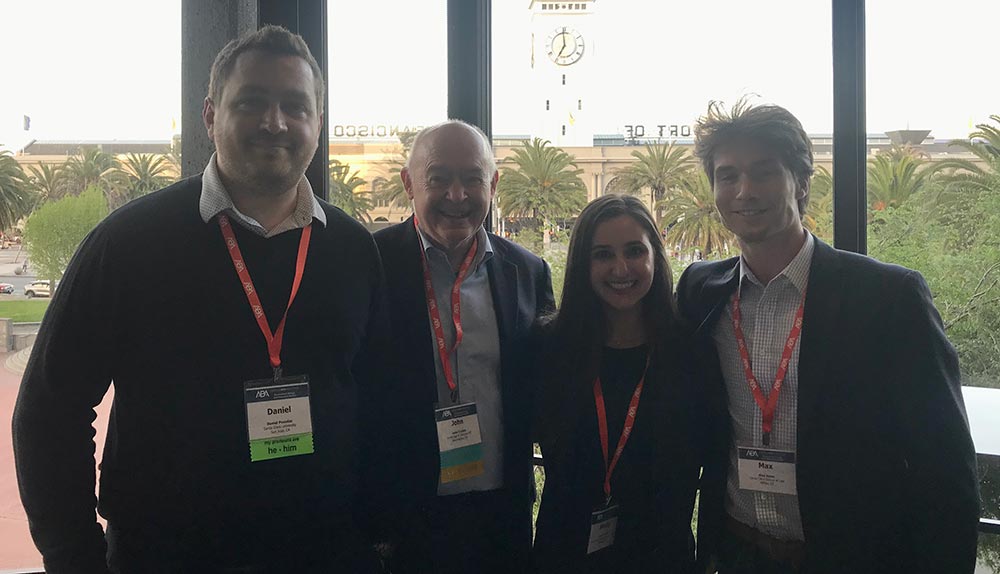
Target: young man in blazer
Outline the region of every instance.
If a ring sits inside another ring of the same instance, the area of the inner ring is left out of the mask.
[[[394,360],[400,374],[395,395],[386,401],[387,439],[396,443],[394,463],[398,465],[397,512],[393,572],[526,572],[531,542],[531,507],[533,499],[532,446],[529,427],[532,398],[529,369],[532,362],[527,336],[536,318],[554,308],[549,268],[542,260],[519,246],[487,232],[483,226],[499,177],[489,140],[480,130],[462,122],[451,121],[422,130],[416,137],[407,165],[400,174],[416,216],[375,234],[386,274],[392,329],[397,342]]]
[[[979,504],[975,454],[963,404],[957,355],[948,340],[926,284],[918,272],[832,248],[807,232],[802,225],[814,165],[810,141],[796,118],[778,105],[751,106],[742,101],[728,111],[715,103],[697,125],[695,150],[713,187],[717,207],[726,226],[736,235],[743,255],[723,261],[696,263],[686,270],[677,287],[681,312],[700,336],[715,344],[726,386],[717,390],[728,406],[730,463],[726,478],[705,483],[701,501],[718,509],[717,532],[701,534],[699,556],[708,569],[723,574],[769,572],[972,572],[975,564]]]

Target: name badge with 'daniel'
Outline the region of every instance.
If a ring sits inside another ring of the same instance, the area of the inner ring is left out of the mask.
[[[477,411],[475,403],[465,403],[435,410],[435,415],[439,446],[441,484],[481,475],[484,471],[482,452],[482,441]]]
[[[797,491],[796,486],[796,453],[792,451],[787,451],[749,447],[738,447],[738,461],[739,483],[740,489],[779,494],[795,495]]]
[[[295,376],[244,382],[244,400],[246,409],[251,463],[255,462],[314,453],[314,448],[310,404],[309,381],[307,376]]]

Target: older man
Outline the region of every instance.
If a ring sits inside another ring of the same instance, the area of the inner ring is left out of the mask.
[[[363,376],[364,351],[379,338],[381,273],[375,242],[360,224],[315,197],[303,173],[318,147],[324,86],[320,70],[302,39],[281,28],[267,27],[227,45],[214,61],[203,117],[216,151],[202,174],[130,203],[104,220],[81,245],[45,318],[21,387],[14,417],[15,451],[20,489],[33,536],[50,572],[366,572],[371,563],[352,518],[358,472],[359,403],[370,382]],[[101,471],[98,511],[108,520],[107,538],[95,518],[93,412],[113,380],[115,395]]]
[[[688,267],[677,286],[681,312],[718,351],[726,386],[716,391],[727,400],[731,431],[728,476],[705,475],[700,500],[707,519],[700,524],[700,559],[713,558],[720,574],[940,572],[971,573],[975,566],[978,501],[975,455],[963,405],[957,356],[946,336],[926,283],[917,272],[831,248],[802,227],[814,163],[810,141],[796,117],[778,105],[751,106],[742,101],[730,110],[714,104],[696,127],[696,152],[713,187],[716,206],[726,226],[735,234],[743,255],[723,261],[698,263]]]
[[[399,572],[520,572],[525,570],[531,543],[532,449],[529,430],[531,390],[527,377],[530,357],[525,339],[534,320],[554,306],[548,265],[524,249],[486,231],[483,226],[499,178],[489,141],[479,129],[456,120],[420,131],[401,176],[416,216],[375,234],[386,273],[394,335],[398,338],[396,356],[404,380],[395,401],[400,420],[395,421],[400,447],[401,481],[415,508],[401,526],[394,562]]]

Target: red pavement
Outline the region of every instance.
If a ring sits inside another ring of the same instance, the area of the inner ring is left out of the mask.
[[[19,497],[13,460],[10,422],[20,382],[22,376],[6,369],[3,365],[9,355],[0,353],[0,570],[23,568],[40,568],[42,560],[30,537],[26,516]],[[102,453],[113,392],[109,392],[104,401],[97,409],[97,418],[95,422],[98,457]]]

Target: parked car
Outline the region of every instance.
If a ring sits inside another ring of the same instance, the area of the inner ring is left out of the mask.
[[[15,291],[14,285],[7,283],[0,283],[0,293],[5,294],[11,294]]]
[[[24,293],[26,298],[30,299],[37,296],[40,297],[48,297],[51,295],[50,282],[49,280],[37,280],[24,286]]]

